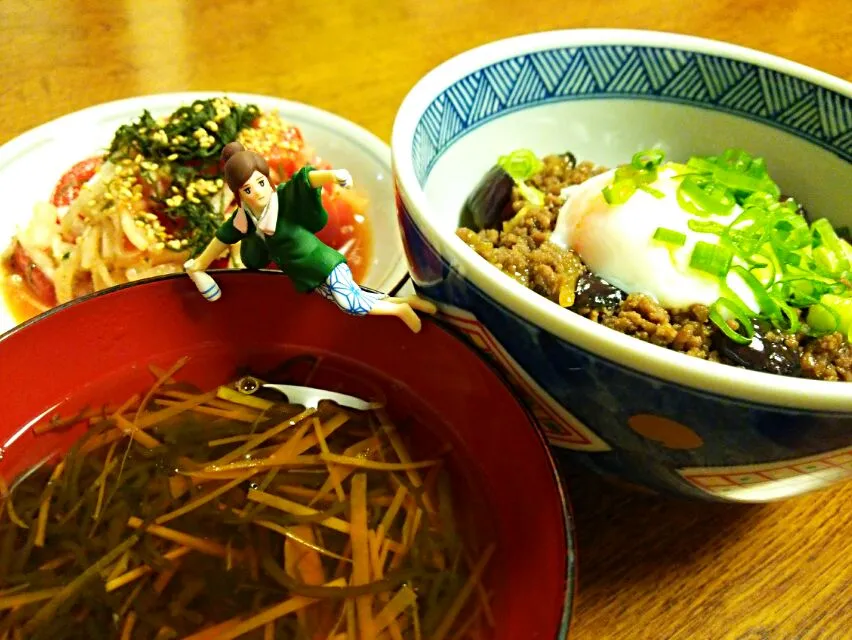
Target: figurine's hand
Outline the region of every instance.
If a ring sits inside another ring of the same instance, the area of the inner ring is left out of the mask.
[[[353,184],[353,180],[351,175],[349,171],[345,169],[338,169],[333,172],[335,183],[339,186],[346,188],[351,188]]]
[[[199,269],[196,264],[194,259],[189,259],[183,264],[184,268],[187,273],[191,273],[199,271]]]

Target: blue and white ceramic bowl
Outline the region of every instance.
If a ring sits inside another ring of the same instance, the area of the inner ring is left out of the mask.
[[[783,59],[715,41],[653,32],[613,30],[575,30],[534,34],[493,43],[462,54],[433,70],[410,91],[397,115],[391,142],[401,228],[412,278],[421,293],[439,302],[444,318],[462,329],[473,343],[499,363],[530,403],[554,446],[602,474],[650,489],[696,498],[756,502],[785,498],[852,478],[852,384],[807,380],[748,371],[687,356],[623,335],[563,309],[522,286],[478,256],[455,235],[463,200],[499,155],[523,146],[541,154],[570,150],[578,157],[613,167],[639,150],[659,145],[673,160],[739,146],[766,158],[776,180],[818,216],[827,216],[835,225],[852,224],[849,196],[852,183],[852,84]]]

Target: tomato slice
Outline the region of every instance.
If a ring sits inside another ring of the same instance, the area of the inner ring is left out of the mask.
[[[42,302],[48,306],[52,307],[57,304],[55,288],[52,282],[39,267],[35,265],[20,243],[16,242],[14,251],[11,258],[10,265],[13,272],[19,274],[23,279],[34,295]]]
[[[81,161],[72,166],[60,179],[55,186],[50,200],[53,205],[58,207],[63,206],[67,206],[77,197],[83,184],[93,177],[96,172],[103,162],[102,156],[94,156]]]
[[[285,127],[280,136],[280,143],[276,144],[265,156],[270,168],[270,177],[273,183],[277,184],[288,179],[305,164],[304,149],[304,141],[300,130],[295,126]]]

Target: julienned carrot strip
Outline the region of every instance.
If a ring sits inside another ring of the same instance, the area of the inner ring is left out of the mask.
[[[456,619],[464,607],[472,592],[484,571],[487,564],[495,550],[495,546],[491,545],[483,554],[472,570],[470,575],[456,598],[448,609],[441,623],[429,640],[444,640],[454,624]]]
[[[214,640],[231,640],[272,622],[281,617],[300,610],[316,602],[317,599],[300,596],[293,596],[276,605],[274,605],[247,619],[233,619],[222,624],[217,628],[216,635],[210,635],[210,629],[188,636],[183,640]],[[346,585],[346,580],[338,579],[323,585],[329,587],[341,587]]]
[[[4,499],[4,503],[8,511],[10,519],[14,524],[20,528],[25,529],[29,528],[27,524],[23,522],[16,512],[13,505],[12,496],[4,479],[0,476],[0,490]]]
[[[371,436],[345,449],[342,455],[353,456],[366,450],[381,445],[380,440],[375,436]],[[333,488],[333,481],[330,477],[322,486],[311,504],[323,499]],[[348,467],[338,470],[337,478],[341,483],[356,470],[352,467]]]
[[[225,547],[220,543],[200,538],[172,529],[163,526],[151,524],[145,529],[146,533],[162,538],[213,556],[225,558],[227,552]],[[128,526],[135,529],[143,528],[144,522],[137,517],[133,516],[128,519]],[[243,558],[241,551],[233,551],[229,552],[235,557]]]
[[[213,397],[212,391],[182,402],[159,411],[151,412],[136,421],[136,429],[144,430],[157,425],[161,422],[171,418],[204,402],[206,397]],[[121,439],[125,436],[124,432],[118,429],[113,429],[105,433],[91,438],[80,448],[80,454],[86,454],[100,447]]]
[[[130,561],[130,554],[129,550],[123,554],[113,566],[111,570],[106,575],[107,582],[116,578],[126,572]]]
[[[116,590],[154,571],[149,565],[143,565],[127,572],[115,578],[108,581],[105,588],[107,593]],[[169,560],[176,560],[188,554],[192,549],[187,546],[182,546],[163,554],[163,557]]]
[[[353,568],[352,573],[352,582],[353,586],[368,584],[371,578],[369,551],[367,516],[367,476],[361,472],[352,476],[351,485],[351,532]],[[376,635],[372,613],[373,595],[365,594],[355,598],[355,602],[360,640],[373,640]]]
[[[275,466],[279,466],[289,458],[299,456],[318,444],[316,435],[305,436],[306,431],[311,426],[310,422],[305,422],[291,437],[267,458],[256,460],[248,460],[223,464],[220,459],[205,466],[201,471],[218,471]],[[323,426],[323,432],[327,436],[344,424],[350,418],[347,414],[340,412],[330,418]],[[291,421],[297,419],[301,422],[304,417],[295,416]]]
[[[285,458],[276,459],[271,456],[229,464],[222,467],[180,472],[184,475],[203,480],[218,480],[235,478],[249,470],[258,471],[272,467],[290,467],[297,468],[302,467],[323,466],[323,461],[316,455],[299,455]]]
[[[0,597],[0,610],[12,609],[29,604],[49,599],[61,591],[61,587],[55,587],[32,592],[17,593],[12,595],[4,596]]]
[[[218,640],[223,636],[219,635],[228,631],[234,628],[240,623],[240,619],[232,619],[206,628],[190,636],[183,637],[183,640]]]
[[[229,419],[250,424],[254,423],[258,416],[250,414],[243,410],[237,409],[224,409],[198,404],[189,407],[179,409],[182,411],[187,410],[195,412]],[[169,400],[161,398],[155,398],[154,403],[168,408],[183,407],[185,401],[175,400]]]
[[[137,617],[136,611],[132,611],[127,614],[123,627],[120,640],[132,640],[133,629],[135,625]]]
[[[475,587],[476,587],[479,604],[482,610],[485,619],[487,623],[491,628],[495,628],[495,621],[492,608],[491,607],[490,598],[481,580],[477,580]],[[465,559],[468,566],[469,570],[473,570],[474,566],[474,562],[467,553],[464,553]]]
[[[293,455],[299,455],[318,445],[318,439],[316,435],[304,435],[304,431],[297,440],[295,436],[277,452],[273,454],[273,458],[278,456],[285,457]],[[349,415],[342,411],[339,411],[328,420],[322,427],[323,433],[326,437],[330,435],[349,420]]]
[[[242,393],[240,391],[224,386],[217,387],[217,396],[218,398],[229,402],[264,411],[274,406],[274,402],[255,396]]]
[[[413,590],[406,586],[403,586],[384,607],[374,619],[375,626],[374,630],[376,634],[382,631],[398,618],[403,611],[413,605],[416,600],[416,595]]]
[[[136,423],[138,428],[145,429],[154,426],[183,412],[203,404],[214,397],[214,392],[209,392],[188,399],[180,403],[158,411],[152,411],[139,418]]]
[[[43,547],[45,542],[47,522],[50,504],[55,486],[56,481],[61,475],[64,468],[64,461],[58,464],[54,469],[48,481],[43,500],[40,505],[37,518],[36,533],[34,544],[38,547]]]
[[[121,415],[116,415],[115,421],[118,428],[137,442],[148,449],[153,449],[163,446],[161,442],[154,437],[139,428]]]
[[[291,514],[305,516],[316,515],[320,512],[314,509],[292,501],[257,490],[251,489],[248,494],[248,500],[269,506]],[[334,516],[330,516],[319,523],[329,528],[345,534],[350,534],[351,528],[350,523]]]
[[[183,506],[168,513],[161,515],[154,520],[155,524],[163,524],[188,513],[232,489],[241,483],[247,480],[258,472],[251,470],[241,474],[236,478],[224,484],[209,492],[190,501]]]
[[[438,460],[430,460],[415,462],[402,462],[396,463],[370,460],[365,458],[358,458],[328,453],[322,453],[318,456],[323,460],[342,465],[371,470],[392,471],[407,471],[434,466],[441,462]]]
[[[398,433],[392,426],[386,425],[386,431],[389,440],[400,461],[404,463],[411,463],[412,459],[408,451]],[[414,469],[411,468],[406,470],[406,474],[412,485],[416,488],[420,488],[423,484],[419,473]],[[435,510],[428,495],[424,494],[423,499],[424,505],[430,516],[434,515]]]
[[[278,435],[288,429],[297,425],[306,418],[315,413],[314,409],[309,408],[299,414],[282,422],[275,426],[262,432],[257,434],[250,440],[216,460],[206,465],[205,469],[220,468],[227,464],[244,456],[256,448],[265,441]]]
[[[338,477],[338,469],[332,464],[327,464],[329,479],[332,483],[339,501],[345,501],[345,493],[341,484],[341,481]],[[331,454],[330,450],[327,444],[320,421],[316,419],[313,420],[314,429],[322,455],[326,456]]]
[[[157,399],[158,403],[162,398],[170,398],[180,400],[185,400],[194,398],[200,395],[207,395],[198,393],[191,393],[174,389],[161,389]],[[243,405],[237,406],[233,403],[213,397],[206,400],[204,407],[215,408],[226,410],[244,410],[247,408]]]
[[[376,531],[377,543],[380,547],[383,542],[385,534],[389,530],[401,507],[404,499],[407,494],[407,489],[402,484],[398,488],[388,509],[385,513]]]
[[[96,506],[92,516],[95,521],[99,519],[101,510],[103,506],[106,484],[106,480],[108,475],[115,466],[116,462],[113,458],[118,442],[116,441],[111,444],[106,457],[102,471],[97,481],[99,485]]]
[[[161,375],[147,391],[136,411],[133,422],[140,425],[140,419],[144,410],[153,396],[154,396],[159,388],[169,380],[171,380],[173,375],[184,366],[189,359],[189,356],[183,356],[176,361],[170,368]]]

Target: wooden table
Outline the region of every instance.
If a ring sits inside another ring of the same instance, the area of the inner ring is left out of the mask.
[[[852,80],[852,4],[847,0],[776,0],[729,0],[677,2],[639,0],[520,3],[513,0],[433,0],[302,2],[124,0],[116,3],[91,0],[6,0],[0,3],[0,58],[3,62],[0,143],[62,114],[105,101],[147,93],[209,89],[271,94],[309,103],[342,114],[388,140],[397,105],[417,79],[436,64],[468,48],[500,37],[553,28],[604,26],[665,30],[726,40],[779,55]],[[571,469],[568,476],[576,512],[581,574],[572,637],[585,640],[624,639],[849,640],[852,633],[852,485],[770,506],[706,505],[629,493]]]

